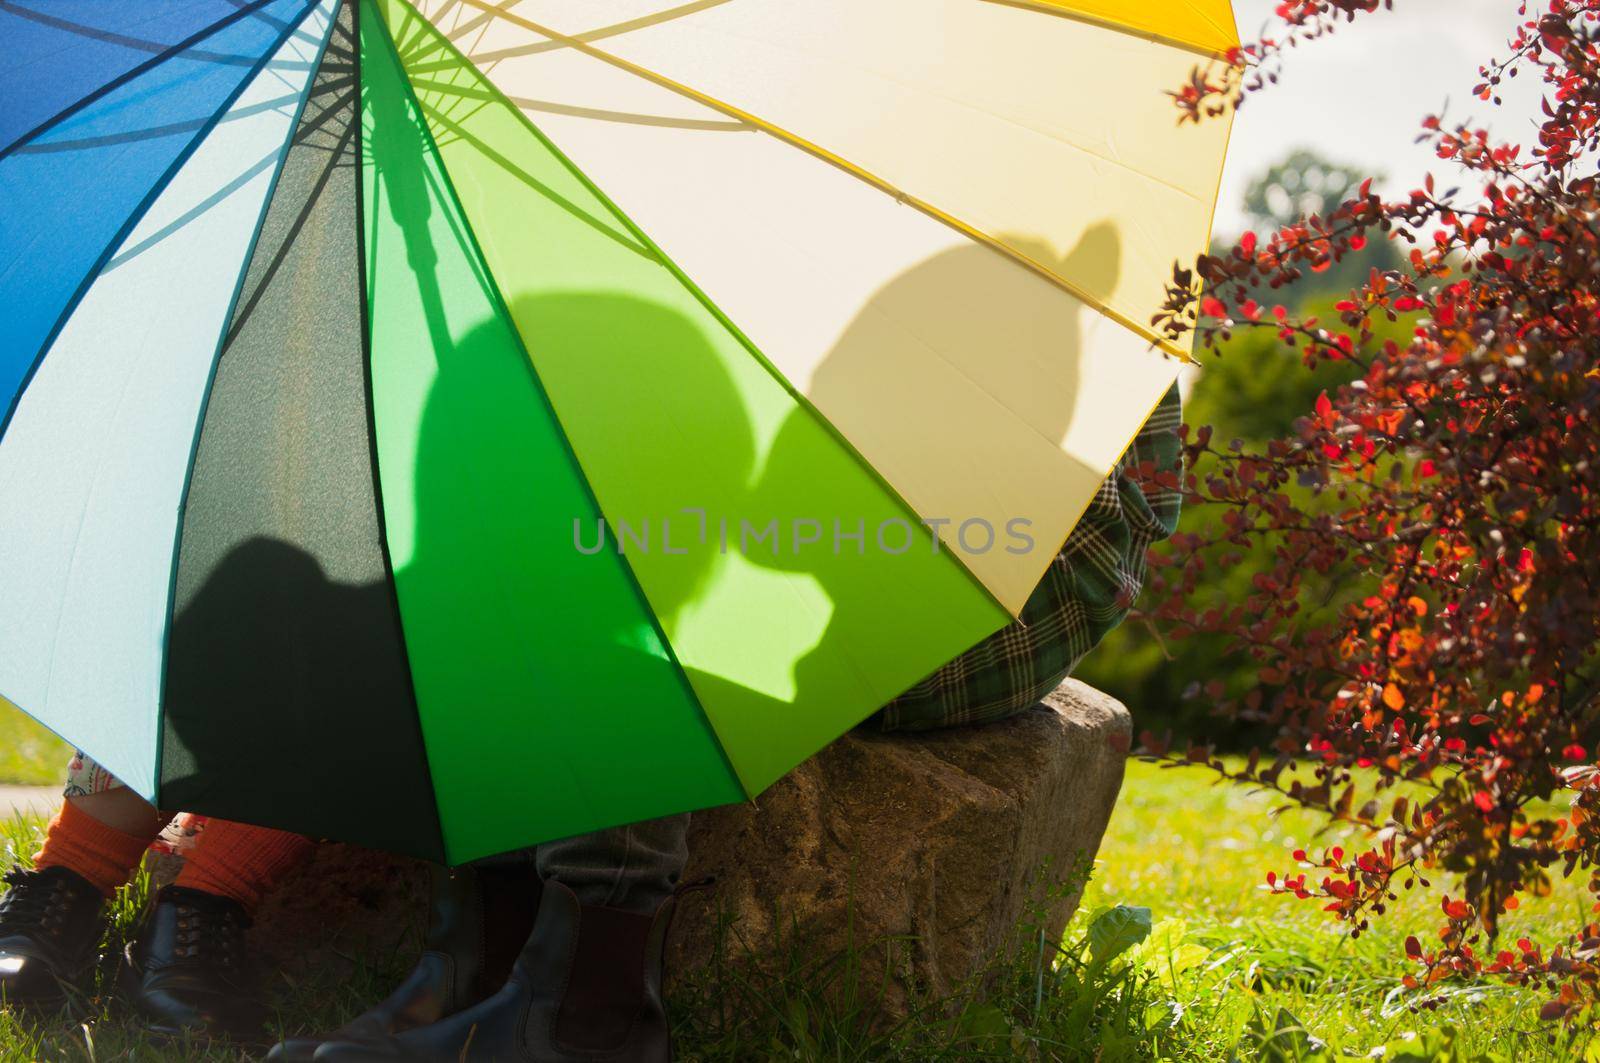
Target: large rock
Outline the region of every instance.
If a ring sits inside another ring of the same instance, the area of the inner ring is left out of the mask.
[[[1120,702],[1071,679],[1039,706],[1002,723],[908,736],[853,731],[751,802],[698,814],[692,829],[689,880],[713,875],[716,888],[686,900],[669,946],[673,969],[681,980],[719,961],[741,967],[787,964],[798,955],[824,961],[850,947],[863,959],[858,985],[877,987],[884,956],[895,955],[886,1006],[897,1011],[909,983],[942,998],[982,971],[1021,927],[1042,928],[1048,941],[1057,941],[1077,902],[1084,871],[1097,850],[1119,792],[1130,733],[1129,716]]]
[[[1082,871],[1098,848],[1122,780],[1131,724],[1123,705],[1071,679],[1042,704],[1001,724],[911,735],[851,732],[750,803],[696,814],[692,830],[692,858],[686,882],[714,876],[715,886],[684,898],[668,949],[676,983],[688,988],[736,969],[743,981],[804,956],[822,962],[849,949],[864,958],[859,984],[877,986],[884,955],[894,955],[884,1009],[899,1011],[910,984],[941,997],[980,972],[1024,922],[1043,928],[1048,940],[1056,940],[1075,906]],[[397,950],[416,949],[425,901],[425,874],[414,862],[329,844],[261,912],[254,938],[292,981],[377,957],[393,965]]]

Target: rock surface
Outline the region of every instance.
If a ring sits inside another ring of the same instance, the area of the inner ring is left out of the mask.
[[[1057,940],[1077,901],[1081,870],[1097,851],[1122,781],[1131,725],[1124,706],[1081,682],[1068,680],[1044,703],[1013,719],[991,725],[909,735],[851,732],[750,803],[697,814],[692,830],[689,881],[714,875],[716,889],[686,900],[668,948],[679,978],[713,963],[720,918],[727,921],[731,963],[750,965],[750,950],[781,962],[784,954],[826,958],[847,948],[898,939],[893,970],[900,989],[909,981],[942,998],[966,982],[1006,946],[1021,924],[1036,918],[1049,940]],[[885,950],[868,948],[859,984],[876,987]],[[904,995],[892,987],[885,1002],[894,1011]]]
[[[981,971],[1033,911],[1051,941],[1057,939],[1077,900],[1073,871],[1094,857],[1120,788],[1130,733],[1129,714],[1116,700],[1071,679],[1042,704],[1001,724],[939,732],[894,736],[857,731],[845,736],[752,802],[695,815],[687,882],[714,876],[714,887],[684,897],[668,948],[675,980],[684,985],[733,966],[747,974],[801,957],[825,960],[854,942],[866,960],[859,984],[877,986],[886,949],[868,947],[894,938],[892,974],[882,1007],[898,1011],[910,983],[942,997]],[[417,946],[425,904],[426,872],[413,862],[340,845],[324,845],[315,859],[265,906],[252,937],[289,979],[364,960],[394,964],[397,952]]]

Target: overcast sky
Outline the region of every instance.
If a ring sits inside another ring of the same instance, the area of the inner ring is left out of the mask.
[[[1422,117],[1449,102],[1448,115],[1484,115],[1493,131],[1528,148],[1534,145],[1540,82],[1525,75],[1512,83],[1502,108],[1472,98],[1479,62],[1505,55],[1504,43],[1515,29],[1517,0],[1396,0],[1395,11],[1368,14],[1330,36],[1288,52],[1280,82],[1252,96],[1237,118],[1215,226],[1219,235],[1237,233],[1245,224],[1240,208],[1244,191],[1253,178],[1295,146],[1311,146],[1331,160],[1348,163],[1370,174],[1386,174],[1389,190],[1402,192],[1417,186],[1430,168],[1442,182],[1452,171],[1425,146],[1413,144]],[[1245,40],[1255,39],[1278,0],[1233,0],[1241,34]]]

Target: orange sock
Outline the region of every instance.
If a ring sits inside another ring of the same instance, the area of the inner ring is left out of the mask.
[[[190,851],[174,885],[232,898],[252,914],[262,898],[285,875],[309,856],[315,844],[305,837],[280,831],[210,818]]]
[[[80,875],[95,886],[108,898],[130,879],[156,832],[145,836],[131,835],[106,825],[80,809],[74,801],[66,800],[49,825],[43,846],[34,857],[35,866],[41,869],[53,866],[64,867]]]

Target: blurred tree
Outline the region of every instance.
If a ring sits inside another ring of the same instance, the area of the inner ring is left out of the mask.
[[[1328,159],[1309,148],[1296,148],[1261,173],[1246,189],[1243,207],[1253,227],[1264,232],[1275,232],[1306,219],[1326,217],[1357,191],[1364,179],[1380,180],[1382,175],[1364,175],[1352,167]],[[1385,240],[1375,240],[1332,263],[1323,272],[1306,275],[1298,280],[1290,297],[1296,305],[1316,300],[1319,296],[1336,293],[1342,295],[1368,281],[1372,270],[1387,271],[1404,268],[1403,257],[1393,244]],[[1261,302],[1282,298],[1263,288],[1252,293]],[[1226,251],[1233,241],[1218,241],[1217,246]],[[1232,432],[1225,421],[1215,423]]]
[[[1243,206],[1254,227],[1277,230],[1304,217],[1328,214],[1349,198],[1367,176],[1351,167],[1331,161],[1311,149],[1297,148],[1262,173],[1250,184],[1245,193]]]

